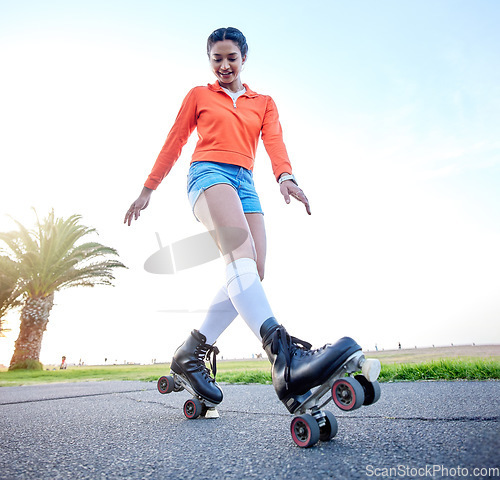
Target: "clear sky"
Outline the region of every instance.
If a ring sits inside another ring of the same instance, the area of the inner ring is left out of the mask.
[[[500,342],[500,64],[500,3],[495,0],[387,1],[254,1],[249,3],[163,0],[53,1],[0,0],[0,231],[15,228],[7,214],[31,226],[34,221],[33,206],[44,217],[52,207],[59,216],[81,213],[85,225],[97,228],[100,242],[117,248],[128,270],[119,272],[114,288],[76,289],[57,293],[40,360],[50,364],[66,354],[69,362],[167,361],[192,328],[198,328],[213,295],[225,279],[222,259],[173,275],[152,275],[143,270],[144,261],[158,249],[156,231],[165,245],[204,231],[190,212],[185,190],[186,176],[196,134],[138,222],[129,228],[121,224],[126,210],[138,195],[189,88],[214,81],[205,53],[206,37],[220,26],[236,26],[246,34],[250,49],[242,79],[255,91],[271,95],[277,103],[294,172],[312,205],[310,218],[298,202],[287,206],[280,195],[262,144],[256,159],[255,180],[264,207],[269,243],[265,287],[275,314],[291,334],[319,346],[345,335],[353,336],[365,349],[457,344]],[[224,357],[241,357],[260,352],[262,347],[239,318],[217,342]],[[0,341],[0,363],[9,363],[18,326],[18,313],[7,316],[12,332]]]

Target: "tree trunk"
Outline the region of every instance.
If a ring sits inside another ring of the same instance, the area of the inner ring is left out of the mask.
[[[15,350],[10,363],[10,368],[15,364],[29,359],[39,361],[41,347],[43,334],[46,329],[49,317],[53,305],[54,293],[45,297],[33,298],[28,298],[22,309],[21,318],[20,332],[15,344]]]

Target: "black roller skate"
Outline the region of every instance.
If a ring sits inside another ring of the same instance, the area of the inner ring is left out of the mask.
[[[332,412],[320,411],[331,399],[341,409],[345,411],[356,409],[363,405],[375,403],[380,398],[380,388],[377,379],[380,372],[380,361],[373,359],[366,360],[359,345],[352,338],[343,337],[334,344],[328,344],[319,349],[312,350],[310,344],[289,335],[284,327],[280,326],[274,318],[270,318],[262,326],[260,331],[264,348],[272,365],[272,374],[273,384],[278,397],[294,416],[291,426],[291,432],[294,442],[301,447],[310,447],[319,440],[328,441],[337,434],[337,422]],[[352,374],[361,370],[364,374],[353,376]]]
[[[176,351],[171,363],[171,376],[161,376],[157,383],[159,392],[163,394],[180,391],[185,389],[192,394],[193,398],[184,403],[184,413],[187,418],[194,419],[200,416],[207,418],[215,418],[219,416],[215,407],[223,400],[223,392],[215,380],[216,370],[216,356],[219,352],[217,348],[206,343],[206,337],[197,330],[193,330],[188,338]],[[214,377],[212,377],[210,371],[205,364],[205,360],[209,360]]]

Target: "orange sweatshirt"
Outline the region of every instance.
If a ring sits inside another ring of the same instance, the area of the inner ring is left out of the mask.
[[[210,161],[241,166],[249,170],[253,169],[256,151],[260,135],[271,161],[274,174],[277,180],[282,173],[293,173],[282,136],[282,131],[276,106],[271,97],[255,93],[245,84],[246,91],[233,105],[233,100],[222,90],[218,82],[202,87],[195,87],[185,97],[173,126],[145,184],[147,188],[155,190],[174,165],[193,130],[197,127],[198,140],[191,162]]]

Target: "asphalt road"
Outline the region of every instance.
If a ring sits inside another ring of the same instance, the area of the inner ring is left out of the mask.
[[[339,434],[331,441],[304,450],[294,445],[289,432],[291,417],[276,397],[272,386],[252,385],[244,386],[224,385],[225,400],[219,407],[220,419],[186,420],[181,409],[189,395],[185,392],[160,395],[154,383],[128,382],[97,382],[0,388],[0,479],[281,479],[408,478],[500,478],[499,381],[484,382],[429,382],[381,384],[382,394],[379,403],[348,413],[342,412],[331,403],[326,408],[334,412],[339,424]]]

